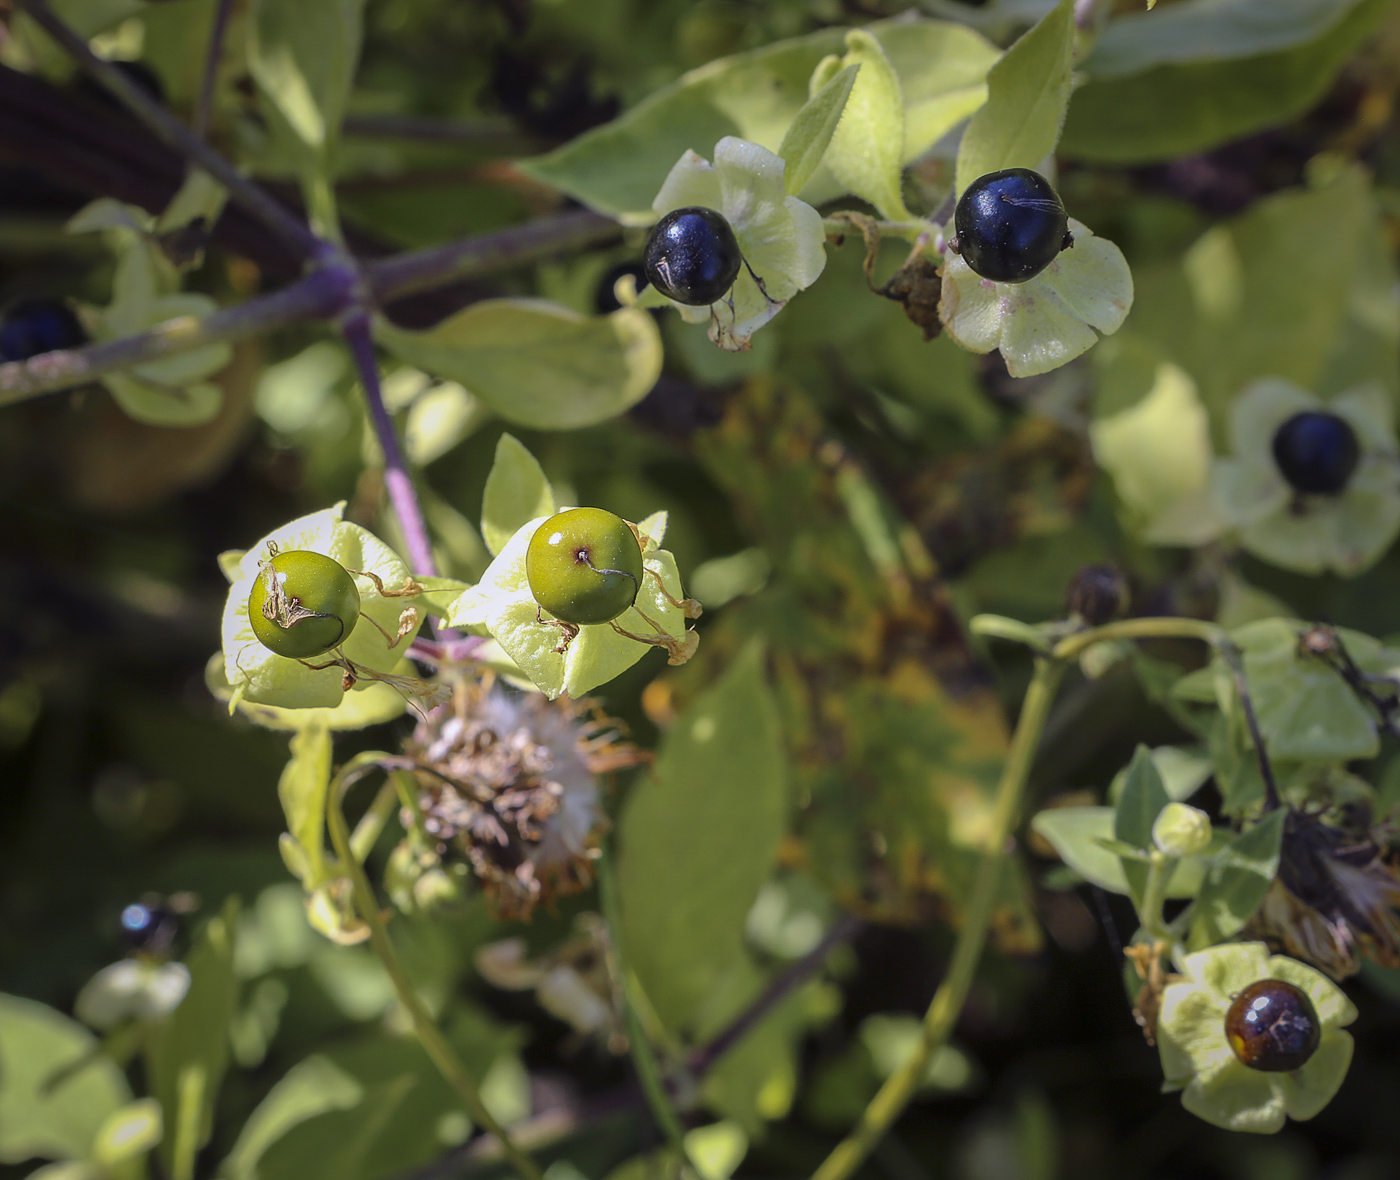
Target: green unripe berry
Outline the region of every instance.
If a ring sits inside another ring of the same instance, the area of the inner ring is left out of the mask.
[[[616,514],[594,508],[578,508],[560,512],[543,523],[531,538],[526,557],[526,573],[532,596],[540,606],[562,622],[580,625],[603,624],[617,618],[635,603],[644,571],[640,544],[630,526]]]
[[[316,552],[296,550],[276,553],[263,563],[249,596],[249,620],[256,639],[275,653],[292,659],[307,659],[329,652],[350,636],[360,615],[360,596],[354,581],[345,568],[331,558]]]

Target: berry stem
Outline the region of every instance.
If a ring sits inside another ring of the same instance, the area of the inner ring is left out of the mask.
[[[599,899],[608,928],[613,974],[616,978],[629,1050],[643,1093],[653,1117],[678,1159],[690,1175],[697,1177],[701,1175],[686,1151],[683,1129],[667,1095],[658,1065],[633,1002],[631,976],[625,957],[621,931],[620,910],[609,853],[604,849],[597,862],[597,874]]]
[[[990,823],[982,845],[981,856],[962,927],[956,941],[949,967],[925,1014],[920,1042],[869,1102],[855,1128],[813,1173],[811,1180],[848,1180],[901,1114],[923,1080],[932,1055],[945,1044],[964,1006],[985,944],[1001,882],[1002,870],[1008,857],[1007,842],[1018,813],[1035,754],[1057,688],[1067,666],[1061,659],[1038,657],[1003,768]]]
[[[206,137],[211,118],[215,91],[224,45],[227,28],[235,0],[218,0],[218,5],[214,15],[199,94],[193,122],[193,132],[201,141]]]
[[[17,4],[81,66],[137,115],[159,138],[218,180],[236,199],[286,241],[300,255],[308,260],[316,255],[320,242],[306,224],[218,153],[113,65],[97,57],[83,38],[65,24],[48,5],[47,0],[15,0]]]
[[[333,846],[345,872],[349,875],[356,909],[369,930],[371,947],[388,975],[400,1003],[409,1016],[420,1042],[443,1076],[459,1093],[467,1110],[480,1127],[496,1137],[505,1155],[521,1180],[543,1180],[543,1173],[531,1158],[523,1152],[485,1106],[474,1078],[436,1025],[404,970],[390,939],[371,886],[361,864],[354,856],[343,810],[343,797],[354,777],[342,774],[333,782],[327,797],[327,825]]]
[[[383,452],[385,485],[403,534],[409,562],[414,573],[435,577],[437,572],[426,524],[392,419],[384,403],[368,314],[357,310],[342,321],[342,330],[359,373],[372,425]]]

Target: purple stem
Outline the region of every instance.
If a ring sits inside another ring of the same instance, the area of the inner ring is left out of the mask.
[[[406,654],[416,661],[434,666],[446,664],[460,664],[476,659],[487,640],[476,636],[452,638],[452,632],[442,632],[436,640],[420,636],[412,641]]]
[[[215,90],[223,49],[226,31],[232,11],[234,0],[219,0],[213,20],[201,88],[196,109],[193,126],[194,134],[202,140],[206,135],[211,117]]]
[[[383,399],[369,316],[364,310],[357,310],[342,320],[341,327],[360,376],[372,424],[384,455],[384,475],[386,490],[399,522],[412,571],[425,576],[435,576],[437,571],[423,514],[394,425]]]
[[[798,986],[820,970],[833,947],[851,940],[861,925],[860,920],[849,914],[842,914],[814,948],[772,979],[756,999],[710,1042],[691,1053],[687,1061],[690,1072],[698,1077],[709,1071],[720,1058],[736,1045],[782,1000]]]

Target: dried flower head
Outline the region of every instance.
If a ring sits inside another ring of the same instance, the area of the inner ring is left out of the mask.
[[[417,727],[405,750],[418,764],[419,801],[424,833],[444,859],[460,857],[470,865],[501,917],[527,918],[540,901],[580,890],[591,881],[592,842],[606,821],[599,803],[598,775],[644,761],[645,753],[620,738],[616,725],[584,701],[548,700],[541,694],[516,692],[486,681],[458,687],[450,704],[433,711]]]
[[[1246,936],[1258,938],[1294,957],[1311,963],[1338,980],[1359,970],[1359,955],[1366,955],[1385,967],[1400,966],[1400,876],[1384,841],[1376,831],[1361,824],[1342,826],[1306,812],[1292,810],[1285,820],[1278,875],[1246,930]]]

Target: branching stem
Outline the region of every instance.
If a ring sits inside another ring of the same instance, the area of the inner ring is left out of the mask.
[[[518,1147],[486,1107],[474,1078],[434,1022],[405,972],[389,937],[374,893],[362,866],[353,853],[343,811],[343,797],[350,783],[348,776],[338,776],[327,795],[327,827],[337,855],[350,878],[356,910],[369,929],[371,947],[387,973],[400,1003],[408,1014],[420,1042],[443,1076],[457,1091],[474,1121],[498,1140],[505,1155],[521,1180],[543,1180],[543,1174],[535,1162]]]

